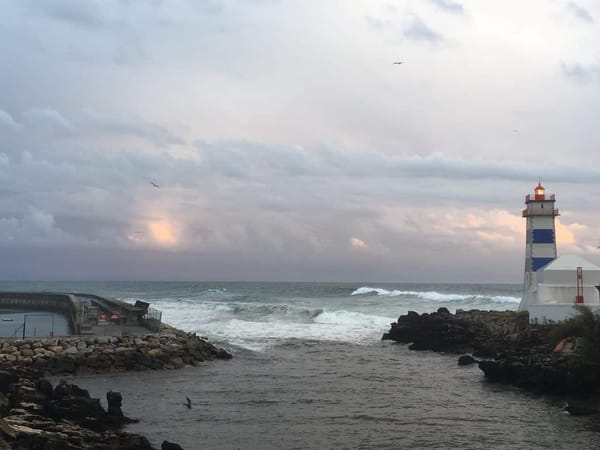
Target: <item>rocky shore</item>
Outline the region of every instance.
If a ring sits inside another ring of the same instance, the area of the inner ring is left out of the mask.
[[[409,344],[409,349],[464,354],[459,360],[460,364],[477,363],[489,381],[515,385],[538,393],[561,394],[588,394],[600,391],[600,369],[582,359],[574,350],[574,341],[564,342],[558,348],[553,333],[558,325],[534,325],[529,323],[527,314],[510,311],[458,311],[453,315],[445,308],[440,308],[437,312],[421,314],[410,312],[400,317],[381,338]]]
[[[99,399],[91,398],[88,392],[70,383],[62,382],[54,387],[43,377],[50,375],[73,375],[120,372],[136,370],[176,369],[189,365],[195,365],[210,359],[229,359],[232,355],[197,336],[166,326],[158,333],[150,333],[140,336],[80,336],[40,339],[3,340],[0,344],[0,449],[35,450],[39,449],[64,450],[86,449],[99,450],[119,449],[128,450],[149,450],[154,449],[145,437],[121,431],[122,426],[130,421],[121,410],[121,394],[117,392],[107,392],[108,411],[103,409]],[[164,441],[161,450],[182,450],[177,444]]]
[[[29,367],[16,366],[0,372],[0,411],[2,415],[0,422],[0,449],[34,450],[39,449],[68,450],[83,449],[106,450],[110,449],[149,450],[154,449],[145,437],[121,431],[121,426],[131,420],[124,416],[121,409],[121,395],[117,392],[107,392],[108,412],[103,409],[98,399],[91,398],[88,392],[70,383],[62,382],[54,387],[44,378],[42,373]]]

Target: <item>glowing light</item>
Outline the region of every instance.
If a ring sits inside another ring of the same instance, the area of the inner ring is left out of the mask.
[[[169,223],[163,220],[159,220],[148,223],[148,227],[152,236],[157,243],[164,245],[175,245],[177,241],[175,234],[173,230],[173,226]]]
[[[362,240],[358,238],[354,237],[353,236],[350,240],[351,246],[355,248],[366,248],[367,246],[367,244]]]

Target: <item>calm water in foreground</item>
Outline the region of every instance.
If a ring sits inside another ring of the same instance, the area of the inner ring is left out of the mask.
[[[595,417],[571,417],[561,412],[565,398],[535,397],[514,388],[486,383],[478,367],[458,367],[456,356],[410,351],[404,346],[380,341],[381,334],[389,328],[389,323],[408,310],[426,312],[445,306],[450,309],[517,309],[520,287],[505,285],[427,285],[350,283],[346,284],[246,283],[0,283],[0,289],[80,290],[129,300],[144,299],[163,311],[163,321],[207,337],[235,353],[232,361],[214,361],[176,371],[146,372],[106,376],[76,377],[76,382],[104,400],[108,389],[120,390],[124,397],[124,413],[141,420],[127,429],[145,434],[158,448],[163,439],[177,442],[186,449],[379,448],[564,448],[591,449],[600,447],[600,424]],[[186,395],[193,401],[191,410],[184,405]]]

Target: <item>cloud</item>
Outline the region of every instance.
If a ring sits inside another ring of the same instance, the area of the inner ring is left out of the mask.
[[[77,1],[53,0],[28,1],[23,1],[23,5],[34,11],[45,15],[48,17],[81,26],[91,26],[96,27],[104,25],[101,3],[96,0],[91,0],[83,2]]]
[[[594,22],[594,20],[590,13],[584,8],[572,1],[569,1],[566,5],[566,7],[574,16],[582,21],[590,23]]]
[[[410,20],[408,24],[403,28],[403,35],[408,39],[414,41],[426,41],[431,43],[436,44],[444,40],[443,39],[442,35],[432,29],[427,25],[417,16],[413,15]]]
[[[63,136],[73,135],[77,129],[70,121],[57,111],[53,109],[46,108],[36,109],[38,108],[26,110],[23,114],[24,119],[28,122],[28,124],[49,132],[54,135]]]
[[[476,180],[508,180],[531,181],[531,165],[525,162],[515,161],[501,161],[481,159],[468,159],[437,153],[423,156],[419,155],[388,155],[378,152],[344,152],[337,150],[320,148],[309,150],[302,147],[274,146],[242,141],[219,141],[211,143],[201,142],[196,143],[200,158],[197,169],[209,174],[245,178],[271,173],[291,176],[330,177],[342,176],[355,178],[394,179],[400,178],[415,179]],[[600,170],[591,166],[574,166],[568,163],[561,164],[550,163],[537,166],[548,182],[600,183]]]
[[[22,128],[22,124],[17,123],[10,114],[5,111],[0,109],[0,127],[3,127],[9,129],[13,131],[17,131],[21,129]]]
[[[362,249],[367,248],[367,244],[362,240],[361,239],[356,237],[352,237],[350,240],[350,243],[353,248]]]
[[[379,32],[395,28],[394,22],[388,20],[380,19],[380,18],[367,15],[365,18],[368,27],[373,30]]]
[[[29,207],[27,212],[21,217],[0,217],[0,245],[22,245],[26,246],[37,245],[52,245],[73,243],[75,241],[56,225],[55,219],[53,215],[45,211],[33,207]]]
[[[137,118],[118,117],[113,115],[103,114],[88,109],[84,111],[78,122],[82,131],[89,134],[131,136],[147,140],[157,145],[162,146],[183,144],[183,140],[173,134],[163,126]]]
[[[464,10],[462,4],[459,3],[452,0],[431,0],[429,1],[437,6],[441,9],[452,13],[459,14],[463,14]]]
[[[568,78],[573,80],[579,83],[585,83],[589,82],[600,81],[600,64],[583,64],[579,63],[571,64],[564,64],[564,62],[561,66],[563,72]]]

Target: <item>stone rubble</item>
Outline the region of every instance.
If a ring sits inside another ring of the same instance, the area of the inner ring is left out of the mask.
[[[120,372],[134,370],[178,369],[187,365],[194,365],[212,358],[231,359],[230,354],[192,333],[187,333],[171,328],[166,328],[159,333],[136,336],[80,336],[31,339],[6,340],[0,343],[0,367],[7,365],[30,366],[48,374],[87,374]]]

